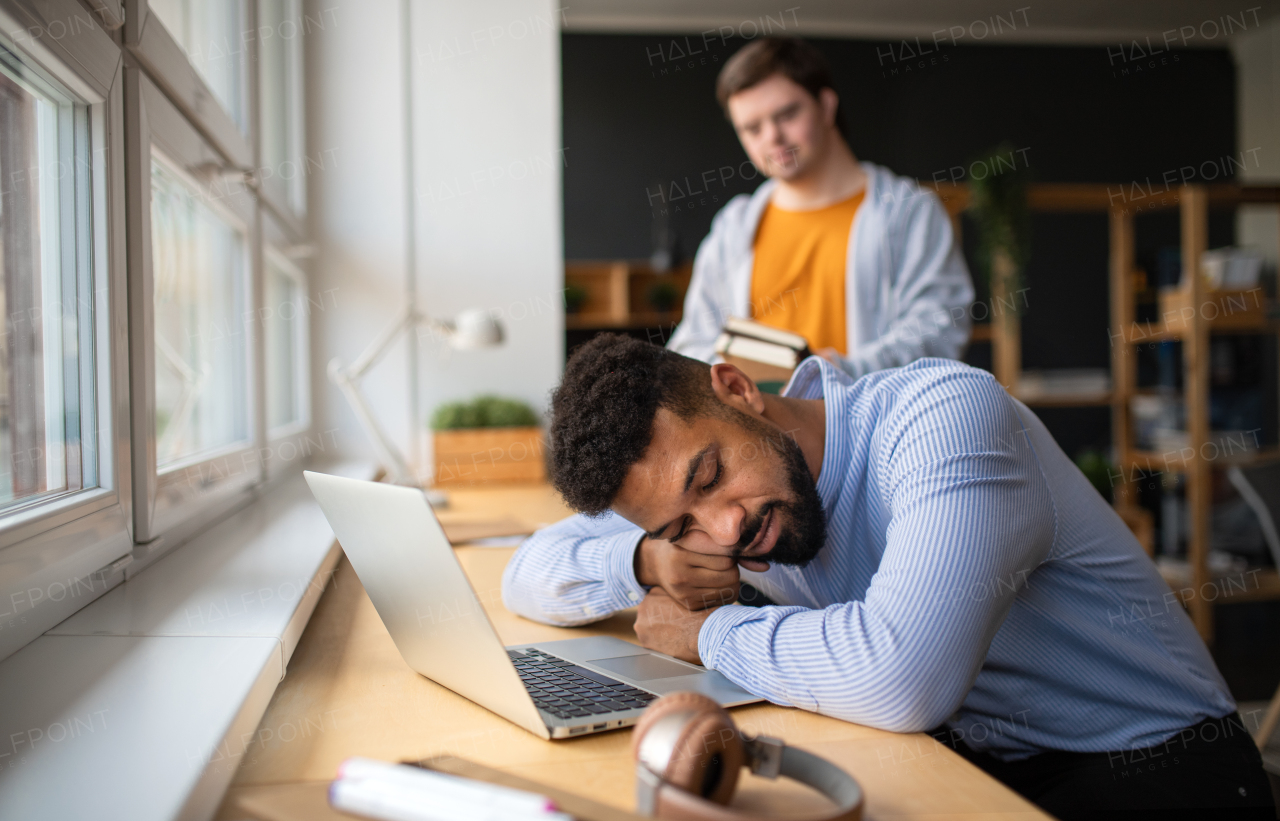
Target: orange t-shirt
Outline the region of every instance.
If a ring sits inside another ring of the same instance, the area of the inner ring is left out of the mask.
[[[812,350],[830,347],[847,354],[846,307],[846,271],[850,234],[856,213],[863,199],[863,191],[847,199],[823,208],[805,211],[786,211],[770,203],[762,216],[755,237],[751,293],[752,318],[759,322],[804,336]]]

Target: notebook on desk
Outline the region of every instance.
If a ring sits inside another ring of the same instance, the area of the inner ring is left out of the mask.
[[[402,657],[417,672],[541,737],[557,739],[632,726],[649,702],[666,693],[694,689],[728,707],[761,701],[716,672],[610,637],[590,637],[503,647],[429,504],[420,490],[305,471],[305,478]]]
[[[233,787],[230,796],[234,810],[258,821],[350,821],[352,816],[331,808],[328,799],[329,780],[270,785]],[[415,763],[425,768],[544,795],[554,800],[559,807],[582,821],[640,821],[643,817],[628,811],[609,806],[552,786],[538,783],[467,760],[450,756],[442,756]]]

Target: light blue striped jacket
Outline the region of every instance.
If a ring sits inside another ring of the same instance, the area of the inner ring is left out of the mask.
[[[699,633],[702,662],[768,700],[894,731],[921,731],[945,724],[971,747],[1011,761],[1046,749],[1098,752],[1150,746],[1205,718],[1225,716],[1236,708],[1231,695],[1188,618],[1122,521],[1059,448],[1038,418],[983,371],[933,358],[857,380],[813,357],[798,368],[786,395],[826,399],[825,449],[817,488],[828,516],[828,541],[810,566],[741,574],[781,606],[758,608],[726,605],[710,616]],[[646,592],[634,578],[632,557],[643,532],[614,514],[599,520],[576,516],[538,532],[518,550],[503,575],[503,598],[509,609],[533,619],[563,625],[586,623],[634,605]]]

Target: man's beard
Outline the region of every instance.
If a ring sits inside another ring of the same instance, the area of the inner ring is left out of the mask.
[[[778,529],[778,536],[773,548],[765,555],[744,558],[772,563],[804,567],[814,559],[826,541],[826,518],[822,503],[802,451],[796,442],[782,431],[745,414],[739,422],[750,431],[761,436],[782,460],[793,501],[774,500],[766,503],[744,524],[741,538],[737,546],[739,552],[755,541],[770,511],[774,511]]]

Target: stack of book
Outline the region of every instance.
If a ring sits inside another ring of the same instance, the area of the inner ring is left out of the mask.
[[[800,362],[811,355],[807,342],[802,336],[748,319],[728,318],[715,345],[715,351],[724,361],[737,367],[758,383],[786,383]]]

